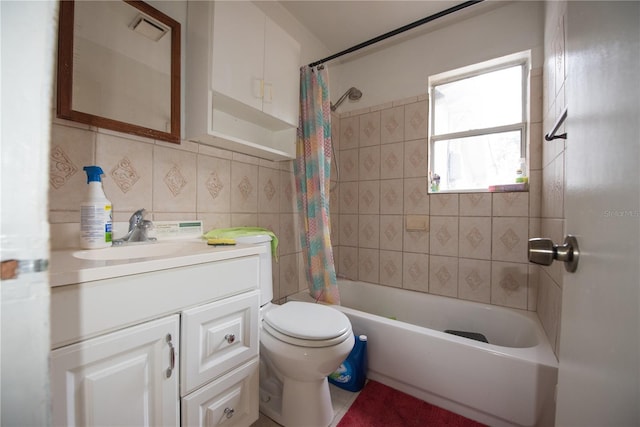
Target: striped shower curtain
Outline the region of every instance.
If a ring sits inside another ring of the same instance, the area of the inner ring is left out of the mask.
[[[329,200],[330,196],[331,146],[331,115],[327,71],[322,65],[316,69],[306,66],[301,68],[300,77],[300,114],[297,141],[297,157],[294,167],[296,179],[297,201],[302,226],[301,241],[307,260],[307,275],[311,294],[315,299],[339,305],[340,300],[337,286],[330,232]]]

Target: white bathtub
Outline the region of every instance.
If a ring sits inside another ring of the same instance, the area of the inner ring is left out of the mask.
[[[349,317],[355,333],[368,335],[368,377],[436,405],[491,426],[553,426],[555,385],[557,381],[557,360],[535,313],[359,282],[339,280],[342,307],[336,306]],[[488,339],[487,343],[445,333],[444,329],[481,333]],[[310,300],[308,295],[297,294],[293,299]]]

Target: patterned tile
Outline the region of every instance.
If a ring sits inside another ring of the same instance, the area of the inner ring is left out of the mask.
[[[379,215],[359,215],[358,222],[358,227],[359,231],[358,238],[358,246],[361,248],[373,248],[378,249],[380,245],[380,240],[379,236],[380,230],[380,226]]]
[[[502,217],[494,217],[492,227],[492,259],[500,261],[522,262],[524,263],[528,262],[527,254],[528,238],[528,218]]]
[[[390,180],[384,180],[380,181],[380,214],[403,214],[403,183],[402,179],[392,179]]]
[[[528,216],[529,212],[529,192],[507,192],[503,193],[492,193],[493,205],[493,216],[510,216],[514,217],[519,216]]]
[[[427,150],[428,148],[427,139],[421,139],[419,140],[405,142],[404,151],[404,177],[408,178],[419,177],[426,177],[428,169]]]
[[[280,172],[274,169],[263,167],[259,167],[258,172],[258,200],[259,212],[272,213],[279,212],[280,206]]]
[[[279,268],[279,294],[277,298],[280,299],[298,292],[298,275],[297,254],[290,254],[288,255],[279,256],[279,262],[276,264]],[[276,298],[275,294],[273,298]]]
[[[407,231],[406,229],[402,232],[404,233],[403,240],[403,249],[405,252],[424,253],[429,253],[430,241],[430,237],[429,232],[425,231]]]
[[[181,170],[179,165],[175,164],[166,172],[163,178],[163,181],[168,189],[175,198],[182,192],[183,188],[187,186],[187,180]]]
[[[404,160],[404,143],[395,143],[393,144],[388,144],[380,146],[380,167],[381,165],[380,177],[383,179],[403,178]]]
[[[340,174],[340,182],[358,181],[359,177],[359,149],[350,149],[341,151],[339,160]]]
[[[338,263],[337,263],[340,276],[349,279],[354,280],[358,280],[358,249],[354,247],[344,246],[340,246],[340,258]]]
[[[169,212],[194,212],[196,208],[197,179],[196,174],[196,155],[189,152],[157,146],[154,146],[154,161],[153,210]],[[131,158],[138,170],[137,161]]]
[[[491,216],[492,208],[492,197],[490,193],[464,193],[459,195],[459,211],[461,216]]]
[[[352,246],[357,247],[358,245],[359,234],[358,219],[358,215],[340,215],[339,218],[340,227],[339,230],[339,240],[341,245]]]
[[[297,215],[280,215],[279,232],[278,236],[279,240],[278,251],[280,255],[291,254],[297,252],[300,245],[299,239],[300,237],[296,231]]]
[[[427,182],[426,178],[409,178],[404,180],[404,208],[405,214],[429,214],[429,210],[430,200],[427,191]]]
[[[452,257],[437,256],[431,255],[429,258],[429,292],[434,294],[452,297],[457,297],[458,293],[458,258]]]
[[[361,214],[379,214],[380,196],[380,181],[361,181],[359,184],[359,197],[358,212]]]
[[[348,149],[357,148],[359,145],[360,128],[359,121],[359,116],[350,116],[352,117],[347,117],[340,120],[340,150],[344,150]]]
[[[458,298],[485,303],[490,303],[491,289],[491,261],[459,258],[458,283]]]
[[[198,168],[197,181],[198,179],[197,212],[230,212],[230,178],[230,161],[223,159],[200,155],[197,160]]]
[[[408,289],[425,292],[428,292],[429,282],[429,255],[425,254],[407,253],[403,253],[403,288]]]
[[[428,106],[426,101],[423,101],[405,105],[405,124],[404,137],[405,141],[427,138]]]
[[[403,221],[404,217],[401,215],[380,215],[380,249],[399,251],[403,251],[403,242],[404,232]]]
[[[72,160],[59,145],[56,145],[51,148],[50,157],[50,178],[49,182],[51,187],[58,189],[65,185],[72,176],[77,173],[80,169],[74,164]]]
[[[258,213],[258,166],[251,164],[233,161],[231,163],[231,209],[232,213]]]
[[[430,197],[430,214],[435,216],[454,215],[458,215],[459,207],[459,201],[458,194],[452,193],[442,193],[440,194],[432,194]]]
[[[430,220],[431,221],[430,232],[430,253],[435,255],[458,256],[458,217],[434,217],[432,216]]]
[[[140,177],[131,161],[126,157],[124,157],[108,172],[116,185],[123,193],[127,193],[139,181]]]
[[[492,261],[492,271],[491,304],[527,310],[527,300],[528,264],[523,264],[500,262]]]
[[[293,173],[286,171],[280,171],[280,186],[281,190],[280,205],[280,212],[284,213],[288,213],[295,212],[297,208],[296,208],[295,179]]]
[[[378,145],[380,144],[380,112],[378,111],[361,115],[359,122],[360,126],[359,147]]]
[[[491,260],[491,241],[492,237],[491,230],[491,218],[487,217],[459,217],[459,256],[465,258],[482,259]]]
[[[380,178],[380,146],[376,146],[372,147],[359,148],[359,162],[358,171],[360,180],[374,180]]]
[[[350,182],[348,183],[340,183],[340,212],[342,213],[357,214],[358,212],[359,195],[358,192],[359,182]]]
[[[376,249],[367,249],[359,248],[358,253],[358,274],[359,280],[371,283],[379,283],[379,251]]]
[[[403,259],[403,253],[396,251],[380,251],[379,283],[386,286],[402,287],[403,267],[402,261]]]
[[[404,137],[404,107],[402,106],[381,110],[381,143],[384,144],[403,141]]]

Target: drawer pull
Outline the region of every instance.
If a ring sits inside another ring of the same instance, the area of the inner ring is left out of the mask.
[[[227,407],[226,409],[225,407],[224,413],[227,419],[228,419],[232,418],[235,412],[236,411],[232,408]]]
[[[236,340],[235,334],[226,334],[224,338],[228,344],[232,344],[235,342],[235,338]]]
[[[166,339],[167,344],[169,345],[170,351],[170,365],[168,369],[167,367],[166,374],[166,378],[170,378],[172,374],[172,372],[175,367],[175,348],[172,342],[172,338],[171,334],[167,334]]]

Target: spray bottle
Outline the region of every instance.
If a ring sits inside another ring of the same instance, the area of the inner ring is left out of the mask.
[[[101,177],[104,173],[100,167],[96,166],[86,166],[82,169],[87,173],[87,182],[89,186],[87,196],[80,206],[81,221],[80,240],[80,246],[84,249],[92,249],[109,247],[112,243],[112,205],[105,195],[102,186]]]

